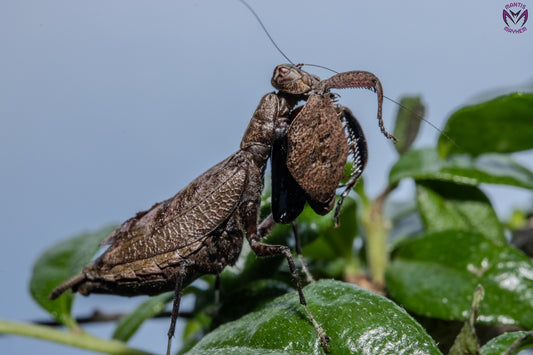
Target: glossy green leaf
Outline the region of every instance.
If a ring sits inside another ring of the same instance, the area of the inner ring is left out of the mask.
[[[403,155],[392,168],[389,175],[389,185],[397,184],[401,179],[410,178],[417,180],[438,180],[470,185],[477,185],[481,183],[503,184],[533,189],[533,172],[519,164],[508,155],[494,154],[488,154],[475,158],[465,155],[456,155],[444,160],[440,158],[436,150],[429,148],[410,151]]]
[[[375,354],[421,353],[426,354],[440,354],[436,345],[423,328],[402,309],[388,299],[353,285],[331,280],[321,280],[304,288],[309,307],[317,320],[321,323],[330,338],[330,354],[368,353]],[[315,331],[299,301],[296,291],[280,297],[269,303],[262,309],[219,327],[202,339],[188,354],[325,354]]]
[[[120,340],[125,342],[129,340],[133,334],[137,331],[144,321],[157,315],[163,311],[168,302],[172,301],[174,296],[173,292],[165,293],[150,298],[142,303],[132,312],[121,318],[116,327],[112,337],[116,340]]]
[[[116,226],[110,226],[91,233],[84,233],[69,239],[54,246],[43,253],[34,265],[32,277],[30,283],[30,291],[33,297],[38,304],[53,315],[58,321],[70,327],[74,326],[76,322],[70,317],[72,303],[74,295],[67,291],[57,299],[53,301],[49,300],[48,297],[54,288],[80,272],[85,265],[90,261],[98,249],[100,242],[114,230]]]
[[[533,148],[533,93],[514,93],[509,95],[502,96],[480,104],[465,107],[452,114],[443,131],[448,137],[443,135],[439,138],[438,147],[441,156],[446,156],[457,153],[467,153],[474,156],[490,152],[506,153],[519,151]]]
[[[488,238],[497,241],[504,242],[505,238],[502,226],[497,216],[488,199],[482,191],[476,187],[472,186],[455,184],[448,182],[429,180],[422,180],[417,183],[417,198],[418,210],[426,228],[426,233],[433,233],[451,229],[469,231],[483,234]]]
[[[517,354],[519,350],[529,349],[533,348],[533,332],[519,331],[513,332],[505,333],[488,341],[480,350],[481,355],[513,355]],[[511,350],[510,348],[514,348]]]
[[[400,102],[400,106],[396,117],[396,122],[393,135],[397,138],[398,142],[394,146],[397,151],[402,154],[408,151],[418,134],[420,125],[424,116],[425,108],[421,101],[420,97],[416,96],[414,97],[403,97]]]
[[[530,259],[514,248],[504,243],[491,240],[480,234],[461,231],[445,231],[404,241],[393,254],[393,258],[386,275],[387,287],[391,296],[411,312],[424,316],[448,320],[465,320],[469,312],[473,291],[480,283],[486,291],[478,322],[519,325],[528,328],[533,328],[533,265]]]

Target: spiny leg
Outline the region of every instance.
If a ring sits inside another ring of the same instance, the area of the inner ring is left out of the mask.
[[[171,316],[171,321],[168,333],[168,339],[166,355],[170,355],[171,345],[173,335],[174,337],[176,322],[178,317],[181,297],[183,288],[184,270],[193,263],[184,263],[183,268],[182,266],[176,276],[176,284],[174,292],[174,298]]]
[[[246,218],[246,237],[254,253],[259,256],[264,256],[283,255],[287,260],[290,271],[298,292],[300,303],[304,308],[308,316],[319,336],[322,345],[325,349],[329,347],[328,342],[330,339],[326,334],[321,325],[316,320],[309,309],[302,289],[297,270],[290,251],[290,247],[279,245],[271,245],[260,242],[260,238],[257,233],[257,223],[258,207],[251,202],[249,202],[247,206],[247,210],[245,214]]]
[[[294,236],[295,240],[295,251],[298,257],[298,259],[302,267],[302,270],[306,276],[306,282],[310,283],[315,281],[306,264],[303,258],[301,250],[301,245],[296,221],[292,221],[291,223]],[[272,214],[271,214],[265,218],[258,227],[257,236],[258,234],[258,240],[262,240],[269,235],[276,223],[274,219]]]
[[[341,89],[346,88],[365,88],[376,92],[378,100],[378,111],[377,116],[378,120],[378,124],[382,133],[389,139],[390,139],[395,143],[397,143],[397,139],[385,129],[382,117],[383,93],[383,88],[378,78],[372,73],[364,71],[350,71],[337,74],[320,82],[321,90],[327,90],[333,88]]]
[[[328,348],[329,347],[328,343],[330,339],[325,333],[321,325],[316,320],[309,309],[304,295],[298,275],[297,270],[288,247],[277,245],[268,245],[255,240],[253,235],[248,240],[252,249],[256,255],[261,256],[283,255],[286,257],[292,277],[298,291],[300,303],[304,308],[308,316],[319,336],[323,347]]]

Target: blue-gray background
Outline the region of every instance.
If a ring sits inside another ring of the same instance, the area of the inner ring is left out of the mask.
[[[74,234],[124,220],[153,203],[168,198],[209,167],[237,150],[242,134],[261,96],[272,89],[269,83],[274,66],[285,61],[268,40],[251,14],[237,1],[137,1],[7,0],[0,2],[0,233],[2,244],[0,251],[0,318],[25,321],[49,317],[31,299],[27,290],[33,262],[45,248]],[[361,69],[371,71],[381,79],[386,95],[397,100],[402,94],[423,94],[428,108],[428,119],[438,126],[458,107],[506,92],[532,89],[533,30],[516,36],[503,31],[502,13],[505,1],[434,2],[420,1],[250,1],[277,42],[294,62],[316,63],[342,71]],[[362,90],[343,90],[341,101],[352,109],[363,126],[369,143],[370,159],[365,175],[368,191],[375,196],[385,184],[388,170],[397,155],[377,127],[375,94]],[[86,352],[44,342],[9,336],[0,338],[1,353],[82,354]],[[107,296],[80,297],[74,305],[76,314],[83,315],[95,309],[126,311],[142,300]],[[131,341],[136,347],[163,352],[168,319],[149,321]],[[490,188],[490,198],[498,204],[498,212],[505,217],[512,207],[529,207],[532,195],[524,190],[508,188]],[[439,132],[424,124],[418,146],[434,144]],[[388,128],[398,107],[386,100],[383,116]],[[88,330],[107,337],[113,325],[88,326]],[[516,158],[532,168],[532,154],[519,154]],[[408,182],[394,198],[408,198],[411,188]],[[330,73],[316,70],[317,74],[326,78]]]

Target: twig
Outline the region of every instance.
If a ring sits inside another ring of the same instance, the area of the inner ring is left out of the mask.
[[[91,316],[81,317],[75,319],[78,324],[83,324],[103,322],[110,322],[119,320],[119,319],[128,314],[126,313],[103,313],[96,309]],[[31,322],[34,324],[55,327],[62,326],[64,325],[54,320],[39,320]],[[179,318],[190,319],[194,316],[192,312],[179,312]],[[168,318],[171,316],[171,312],[165,312],[160,313],[152,318]]]

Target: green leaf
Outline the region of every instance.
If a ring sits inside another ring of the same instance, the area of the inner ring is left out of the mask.
[[[353,285],[331,280],[321,280],[304,288],[307,302],[317,321],[321,323],[331,340],[329,353],[375,353],[411,353],[440,354],[436,345],[423,328],[402,309],[388,299]],[[221,326],[202,339],[188,354],[325,354],[315,330],[298,300],[297,292],[293,292],[280,297],[269,303],[262,309],[244,316],[238,320]]]
[[[477,285],[481,284],[485,290],[484,302],[478,320],[483,323],[517,325],[533,329],[533,265],[530,259],[514,248],[506,244],[488,239],[480,234],[461,231],[445,231],[421,237],[405,240],[393,254],[393,259],[386,275],[387,288],[392,297],[410,311],[420,315],[447,320],[465,320],[469,311],[473,292]]]
[[[533,100],[533,93],[514,93],[509,95],[501,96],[490,101],[475,105],[465,107],[452,114],[443,131],[448,137],[441,135],[438,142],[438,149],[441,156],[446,156],[456,153],[467,153],[475,156],[489,152],[507,153],[525,150],[533,148]]]
[[[400,106],[396,118],[396,124],[394,130],[394,136],[399,140],[394,146],[399,153],[402,154],[408,151],[418,134],[420,125],[424,116],[425,108],[419,96],[413,97],[403,97],[400,102]]]
[[[517,354],[521,350],[528,348],[533,348],[533,332],[518,331],[516,332],[512,332],[506,333],[492,339],[485,344],[481,349],[481,355],[506,355]],[[509,348],[513,347],[513,349]]]
[[[417,201],[420,214],[426,228],[426,233],[433,233],[451,229],[469,231],[483,234],[488,238],[497,241],[504,242],[505,238],[503,228],[497,216],[488,199],[482,191],[475,186],[461,185],[448,182],[426,180],[422,180],[417,183]]]
[[[476,185],[482,183],[503,184],[533,189],[533,172],[516,162],[509,155],[493,154],[488,154],[475,158],[465,155],[454,155],[443,161],[435,150],[430,148],[409,151],[403,155],[392,168],[389,175],[389,184],[394,185],[404,178],[412,178],[416,180],[437,180],[454,182],[459,184]]]
[[[74,296],[70,292],[66,292],[57,299],[53,301],[49,300],[48,297],[54,288],[80,272],[85,265],[90,261],[98,249],[100,242],[114,230],[116,226],[110,226],[91,233],[84,233],[69,239],[50,248],[41,255],[34,265],[32,277],[30,283],[30,291],[33,298],[39,305],[52,314],[56,320],[70,327],[75,327],[75,322],[71,316],[71,309]]]
[[[125,342],[129,340],[133,334],[137,331],[144,321],[157,315],[165,309],[166,304],[172,300],[174,296],[173,292],[168,292],[150,298],[141,304],[131,313],[121,318],[116,327],[112,337],[113,339]]]

